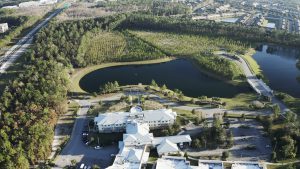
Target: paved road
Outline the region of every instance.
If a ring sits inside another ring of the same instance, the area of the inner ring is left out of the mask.
[[[25,52],[31,44],[32,42],[33,36],[43,27],[54,17],[62,11],[64,9],[57,9],[50,15],[41,22],[34,28],[15,45],[8,50],[1,58],[0,56],[0,76],[3,72],[4,74],[8,68],[14,63],[17,58],[21,56],[21,54]]]
[[[258,94],[266,96],[271,97],[272,103],[274,104],[278,104],[280,108],[282,113],[283,113],[289,110],[283,102],[278,99],[273,95],[273,91],[270,88],[270,87],[265,84],[262,80],[257,78],[256,76],[251,70],[245,59],[241,58],[243,57],[236,56],[240,58],[240,60],[239,61],[231,58],[226,55],[226,52],[222,51],[218,52],[215,53],[219,55],[219,56],[224,57],[235,62],[242,67],[242,68],[247,79],[247,81],[250,85]]]
[[[92,148],[85,145],[82,141],[82,132],[86,124],[87,126],[88,120],[86,119],[87,111],[91,105],[96,103],[100,100],[104,102],[106,101],[119,100],[122,94],[115,94],[105,98],[101,98],[89,101],[87,100],[77,100],[77,101],[81,107],[78,113],[78,117],[76,118],[72,133],[70,140],[62,151],[60,155],[58,155],[54,161],[57,166],[53,168],[62,168],[68,165],[71,165],[71,160],[76,160],[77,162],[92,166],[94,164],[101,166],[101,168],[107,167],[111,164],[112,160],[111,154],[118,154],[118,146],[113,146],[105,147],[99,150],[95,150]]]

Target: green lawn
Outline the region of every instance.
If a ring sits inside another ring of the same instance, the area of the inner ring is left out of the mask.
[[[249,109],[249,106],[253,100],[257,99],[257,95],[254,93],[241,93],[232,98],[223,98],[222,101],[226,102],[226,104],[225,108],[228,109]]]
[[[253,49],[249,49],[249,50],[245,55],[241,55],[245,60],[250,67],[252,72],[256,75],[261,75],[262,73],[262,71],[260,67],[257,62],[256,62],[252,56],[253,56],[253,55],[256,51]]]

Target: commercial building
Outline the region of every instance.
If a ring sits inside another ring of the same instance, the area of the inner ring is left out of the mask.
[[[41,4],[40,3],[39,1],[30,1],[26,2],[23,2],[19,4],[20,9],[21,8],[33,7],[37,7]]]
[[[125,131],[126,127],[126,122],[128,121],[135,120],[141,123],[145,123],[149,125],[150,129],[162,128],[170,125],[174,123],[176,119],[177,114],[170,109],[151,110],[143,111],[139,108],[134,107],[129,111],[131,112],[116,112],[101,114],[97,117],[94,120],[95,125],[97,130],[101,133],[116,132],[120,132]]]
[[[2,33],[6,32],[9,28],[7,23],[0,23],[0,33]]]
[[[99,132],[108,131],[114,132],[124,130],[120,128],[124,128],[126,132],[123,136],[123,141],[119,141],[119,152],[116,156],[114,162],[112,166],[108,167],[108,169],[140,169],[148,160],[150,152],[150,149],[157,149],[157,153],[161,156],[180,152],[179,148],[187,144],[189,145],[192,141],[189,135],[168,136],[164,137],[154,137],[152,132],[150,134],[150,128],[155,128],[167,125],[172,125],[176,119],[176,113],[169,109],[142,111],[140,107],[136,107],[131,109],[130,113],[108,113],[100,115],[94,119],[95,124],[100,126],[98,128]],[[114,128],[118,127],[118,129]]]
[[[232,162],[213,160],[199,160],[197,166],[193,166],[189,164],[191,163],[185,159],[187,158],[182,157],[166,156],[162,156],[164,157],[158,159],[156,163],[156,169],[223,169],[227,168],[234,169],[266,169],[265,165],[260,163],[254,162]]]

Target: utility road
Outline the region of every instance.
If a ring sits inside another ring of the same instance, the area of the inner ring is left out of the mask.
[[[32,43],[33,37],[40,29],[48,24],[48,22],[63,10],[63,8],[56,10],[42,21],[25,36],[20,40],[13,46],[2,56],[0,58],[0,75],[6,72],[9,67],[25,52]]]

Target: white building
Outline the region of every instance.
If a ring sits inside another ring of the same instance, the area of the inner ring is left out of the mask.
[[[182,157],[167,156],[163,156],[163,157],[158,159],[156,163],[156,169],[203,169],[196,166],[191,166],[189,161],[186,160],[186,158]]]
[[[58,0],[41,0],[39,1],[40,5],[49,5],[58,3]]]
[[[7,23],[0,23],[0,33],[2,33],[6,32],[9,28]]]
[[[20,8],[16,5],[11,5],[13,6],[5,6],[1,8],[3,9],[16,9]]]
[[[177,114],[170,109],[151,110],[143,111],[141,109],[137,108],[132,108],[130,112],[117,112],[101,114],[93,120],[98,131],[102,133],[109,132],[118,132],[123,131],[126,129],[126,125],[127,121],[135,120],[141,123],[146,123],[149,125],[150,129],[159,128],[160,128],[171,125],[175,122]]]
[[[26,2],[23,2],[19,4],[20,9],[21,8],[33,7],[37,7],[41,4],[40,3],[39,1],[30,1]]]
[[[168,110],[162,111],[163,110],[153,111],[134,111],[140,109],[132,109],[130,113],[110,113],[106,114],[108,118],[100,118],[101,123],[99,124],[111,124],[110,122],[116,122],[113,124],[121,124],[121,126],[125,125],[126,134],[123,135],[123,141],[119,141],[119,148],[120,150],[116,157],[112,166],[108,167],[108,169],[140,169],[148,160],[150,152],[149,151],[150,148],[156,148],[159,155],[167,154],[172,153],[176,153],[180,152],[178,145],[190,144],[192,140],[189,135],[183,135],[164,137],[159,137],[155,138],[151,132],[150,134],[150,128],[148,123],[145,123],[145,118],[148,121],[162,119],[161,121],[165,121],[165,117],[169,117],[170,116],[158,115],[159,114],[169,113],[173,114],[172,110]],[[161,117],[159,118],[147,117],[147,113],[152,112],[156,116]],[[100,117],[96,117],[94,122],[100,122],[95,120]],[[175,119],[177,117],[171,116]],[[109,123],[104,122],[110,121]],[[133,116],[135,118],[130,118]],[[114,129],[110,131],[115,131]]]

